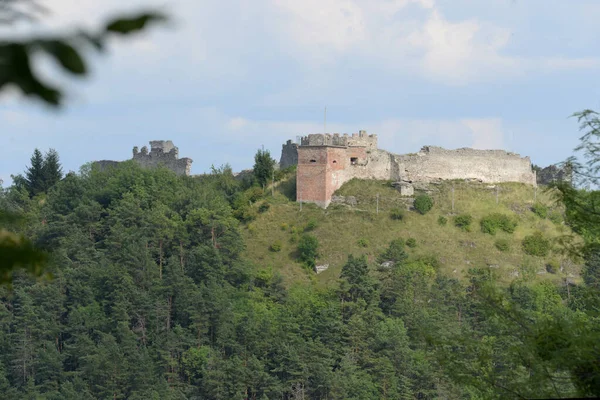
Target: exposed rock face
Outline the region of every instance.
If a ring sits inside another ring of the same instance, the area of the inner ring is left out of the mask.
[[[179,158],[179,153],[178,149],[171,140],[165,141],[150,141],[151,149],[149,153],[146,145],[139,151],[137,146],[133,148],[133,160],[145,168],[154,168],[159,166],[163,166],[173,171],[178,175],[185,175],[189,176],[191,172],[191,165],[193,160],[189,158]],[[118,165],[117,161],[102,160],[94,163],[102,169],[109,168]]]
[[[567,167],[559,167],[555,165],[551,165],[547,167],[537,170],[537,183],[543,185],[548,185],[552,183],[563,182],[572,182],[572,171]]]
[[[293,159],[293,150],[297,152],[297,200],[314,203],[326,208],[331,201],[333,193],[344,183],[353,178],[366,179],[393,180],[399,182],[401,194],[411,197],[418,185],[434,183],[444,180],[461,179],[487,183],[520,182],[536,186],[536,176],[529,158],[501,150],[479,150],[467,148],[448,150],[433,146],[424,146],[418,154],[396,155],[377,148],[377,135],[367,135],[365,130],[351,136],[335,134],[312,134],[302,138],[300,146],[294,147],[290,140],[283,147],[281,165],[289,166]]]

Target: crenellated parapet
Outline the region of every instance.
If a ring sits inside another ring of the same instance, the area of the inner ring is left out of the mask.
[[[335,133],[331,134],[328,133],[324,134],[310,134],[301,138],[301,146],[328,146],[351,147],[364,147],[368,150],[373,150],[377,149],[377,135],[367,135],[366,131],[362,130],[357,133],[353,133],[352,135]]]

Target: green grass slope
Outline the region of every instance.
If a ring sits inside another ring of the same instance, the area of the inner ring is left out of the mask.
[[[579,265],[561,253],[556,241],[572,234],[563,223],[561,211],[553,205],[551,194],[538,187],[537,196],[531,186],[520,184],[500,184],[497,189],[492,185],[459,181],[430,185],[427,189],[434,201],[434,207],[425,216],[411,209],[412,201],[404,197],[386,181],[352,180],[343,186],[336,194],[357,197],[357,206],[333,204],[326,210],[305,203],[302,208],[279,193],[266,199],[272,206],[266,211],[258,214],[257,219],[249,224],[244,231],[247,247],[246,256],[259,267],[279,271],[288,282],[315,280],[323,285],[336,280],[349,254],[360,255],[365,254],[374,267],[377,256],[396,238],[416,240],[416,247],[406,249],[411,258],[434,256],[439,260],[441,272],[463,279],[468,268],[483,267],[495,269],[500,280],[507,283],[515,279],[546,279],[561,281],[568,277],[572,280],[578,280]],[[318,238],[320,246],[317,264],[329,264],[329,268],[318,275],[304,267],[297,259],[297,240],[306,230]],[[499,213],[511,216],[519,222],[513,234],[500,231],[493,235],[481,232],[480,219],[492,213]],[[538,231],[552,243],[553,250],[545,257],[525,255],[522,245],[523,238]],[[473,218],[470,232],[454,227],[453,219],[456,214],[470,214]],[[531,211],[535,196],[539,203],[549,206],[548,217],[542,218]],[[495,243],[499,239],[506,239],[511,249],[503,252],[496,248]],[[402,221],[392,219],[389,213],[395,209],[405,210]],[[449,221],[443,226],[438,223],[440,215]],[[454,188],[454,212],[452,208],[452,188]],[[379,194],[379,212],[377,212],[377,194]]]

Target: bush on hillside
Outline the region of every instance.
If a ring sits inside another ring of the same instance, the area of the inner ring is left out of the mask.
[[[522,244],[524,252],[529,255],[543,257],[547,255],[550,250],[550,241],[544,238],[541,232],[537,232],[527,236],[523,239]]]
[[[404,212],[399,208],[393,208],[390,212],[390,218],[394,220],[403,220],[404,216]]]
[[[408,238],[406,242],[406,246],[410,247],[411,248],[415,248],[417,245],[416,239],[412,238]]]
[[[275,241],[275,242],[271,244],[269,250],[273,252],[280,252],[282,248],[282,243],[279,241]]]
[[[286,231],[289,227],[289,225],[288,224],[284,222],[284,223],[281,224],[280,227],[282,231]]]
[[[498,213],[494,213],[487,216],[481,219],[480,223],[482,232],[492,234],[490,235],[495,235],[498,229],[508,233],[512,233],[516,230],[517,222],[514,218],[511,218],[510,216]]]
[[[380,255],[377,260],[379,264],[389,261],[391,261],[397,264],[405,261],[408,257],[404,249],[404,241],[401,239],[395,239],[390,242],[389,247],[382,253]]]
[[[446,226],[448,221],[448,219],[447,218],[443,216],[439,216],[437,221],[440,226]]]
[[[258,208],[258,212],[261,213],[263,213],[269,210],[271,206],[270,204],[266,202],[262,202]]]
[[[360,238],[357,242],[357,244],[360,248],[361,247],[365,248],[369,246],[369,242],[368,239],[364,238]]]
[[[423,215],[430,211],[433,206],[433,200],[430,196],[426,194],[422,194],[417,197],[414,201],[414,207],[419,213]]]
[[[318,226],[318,221],[314,218],[309,219],[309,220],[304,228],[304,232],[309,232],[313,230]]]
[[[318,258],[318,250],[319,244],[318,240],[315,236],[304,234],[300,239],[298,243],[298,252],[300,260],[305,263],[308,267],[313,268],[315,267],[317,256]]]
[[[547,218],[548,214],[548,207],[545,205],[541,203],[537,202],[531,207],[531,211],[539,217],[543,219]]]
[[[470,226],[472,222],[472,216],[468,214],[462,214],[454,217],[454,225],[462,230],[466,231],[470,231]]]
[[[510,242],[506,239],[497,239],[494,244],[497,249],[502,252],[506,252],[510,250]]]
[[[548,216],[549,220],[555,224],[559,225],[562,224],[563,220],[563,217],[561,213],[557,211],[551,211],[553,212],[549,212]]]

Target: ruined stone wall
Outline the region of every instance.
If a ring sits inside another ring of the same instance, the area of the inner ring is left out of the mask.
[[[289,140],[284,144],[282,146],[282,150],[279,165],[280,169],[284,169],[294,165],[298,165],[298,145]]]
[[[438,147],[424,146],[418,154],[396,156],[395,160],[398,164],[400,178],[405,181],[427,182],[436,180],[473,179],[491,183],[506,182],[518,182],[536,185],[536,175],[533,171],[529,157],[522,157],[517,154],[498,150],[480,150],[465,148],[453,150],[448,150]]]
[[[358,133],[354,133],[351,135],[346,134],[340,135],[339,133],[329,134],[310,134],[301,138],[301,146],[330,146],[353,147],[364,147],[370,150],[377,149],[377,135],[367,135],[366,131],[362,130]]]
[[[193,160],[189,158],[178,158],[179,153],[178,149],[171,140],[166,141],[150,141],[151,148],[150,153],[145,145],[139,152],[138,147],[133,147],[133,155],[132,159],[144,168],[154,168],[159,166],[163,166],[173,171],[178,175],[185,175],[189,176],[191,172],[191,165]],[[103,160],[93,163],[103,170],[116,166],[120,162],[116,161]]]

